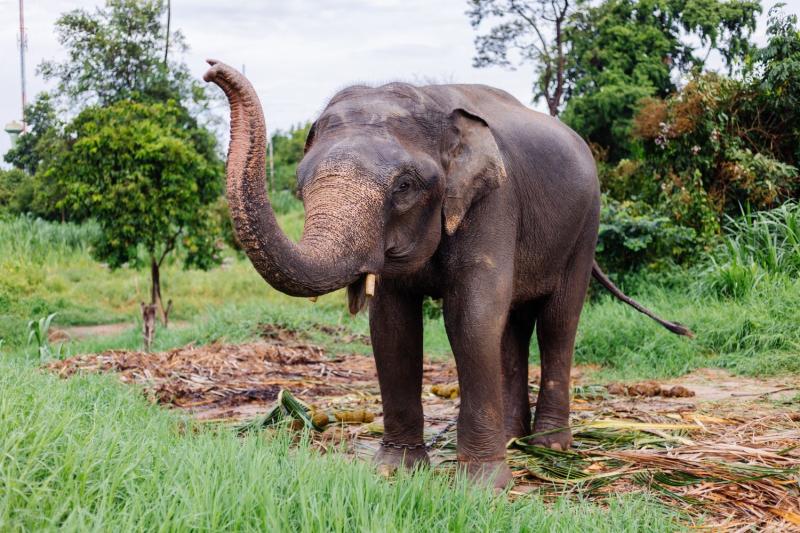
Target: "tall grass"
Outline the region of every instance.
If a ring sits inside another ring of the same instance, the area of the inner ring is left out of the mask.
[[[4,263],[12,261],[22,261],[40,264],[50,261],[57,261],[66,259],[77,254],[82,254],[88,251],[91,242],[97,235],[99,228],[96,223],[90,222],[79,225],[71,223],[58,224],[27,216],[21,216],[5,220],[0,220],[0,260]]]
[[[729,218],[726,225],[723,243],[716,256],[712,258],[710,267],[704,272],[699,286],[707,294],[736,297],[742,297],[761,284],[767,277],[798,276],[800,272],[800,205],[796,202],[788,202],[777,208],[769,211],[746,212],[738,219]]]

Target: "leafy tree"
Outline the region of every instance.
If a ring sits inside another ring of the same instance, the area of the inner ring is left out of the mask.
[[[664,98],[676,90],[675,79],[703,69],[711,52],[718,52],[730,71],[751,51],[749,36],[754,31],[760,4],[755,0],[605,0],[594,6],[589,0],[580,0],[579,7],[571,18],[567,30],[571,49],[569,71],[568,103],[562,118],[588,140],[608,150],[612,162],[631,155],[630,136],[633,116],[641,99],[650,96]]]
[[[149,103],[170,101],[173,116],[186,132],[194,150],[204,158],[209,166],[219,165],[216,139],[197,120],[210,103],[204,88],[192,79],[185,64],[171,60],[168,51],[175,57],[184,52],[186,47],[180,33],[172,33],[167,44],[167,30],[164,26],[165,6],[163,0],[107,0],[104,5],[92,12],[75,10],[62,15],[55,24],[60,42],[67,48],[68,58],[62,62],[44,61],[39,68],[45,79],[58,81],[54,94],[42,94],[26,112],[31,133],[22,136],[16,148],[6,155],[6,161],[32,175],[24,189],[31,191],[28,204],[21,206],[24,210],[49,219],[78,220],[91,215],[89,211],[71,212],[68,207],[71,203],[59,201],[64,198],[64,175],[57,167],[68,144],[64,122],[60,119],[57,104],[63,104],[73,115],[88,106],[109,106],[115,103],[130,100]]]
[[[296,192],[296,169],[304,154],[305,142],[311,126],[310,122],[291,127],[285,132],[278,130],[272,135],[271,140],[273,145],[274,175],[271,188],[274,191],[288,190]]]
[[[571,6],[576,0],[535,0],[531,1],[513,0],[470,0],[467,13],[473,28],[478,29],[485,21],[492,20],[498,22],[488,32],[475,38],[476,54],[473,61],[475,67],[498,65],[512,67],[516,64],[532,63],[537,78],[534,84],[534,101],[544,99],[552,116],[558,115],[566,95],[567,54],[570,47],[565,31]]]
[[[19,137],[17,145],[6,153],[5,160],[25,173],[25,179],[17,182],[17,190],[13,191],[14,201],[9,202],[6,209],[15,214],[30,213],[46,219],[55,220],[65,220],[69,214],[55,205],[63,195],[63,191],[44,171],[65,147],[64,130],[64,122],[59,118],[52,96],[47,93],[41,93],[33,104],[29,105],[26,110],[26,117],[29,131]]]
[[[108,262],[113,269],[127,263],[138,264],[146,260],[151,269],[151,305],[159,305],[166,324],[169,306],[165,308],[161,294],[160,269],[169,254],[178,251],[185,256],[185,265],[206,269],[220,261],[215,237],[220,230],[213,225],[212,205],[221,193],[221,166],[210,161],[197,148],[196,136],[209,135],[203,130],[191,131],[182,126],[183,110],[173,102],[152,104],[121,101],[105,107],[93,106],[83,110],[67,128],[68,147],[62,158],[50,170],[67,193],[62,204],[91,214],[101,227],[101,235],[93,250],[97,258]]]
[[[763,127],[750,129],[749,136],[757,138],[773,152],[777,153],[781,159],[796,166],[800,165],[800,92],[800,28],[797,15],[786,15],[781,12],[782,3],[770,9],[767,31],[768,42],[765,47],[759,49],[753,54],[747,78],[755,85],[754,89],[760,96],[757,102],[749,101],[758,105],[750,112],[756,116],[751,121]],[[765,137],[762,132],[770,132]]]
[[[766,46],[753,52],[742,76],[730,77],[712,73],[696,74],[679,90],[664,98],[650,97],[641,102],[632,122],[632,132],[639,150],[634,157],[611,163],[601,161],[599,165],[601,181],[608,198],[603,212],[605,232],[601,231],[601,244],[612,257],[634,266],[644,258],[649,264],[662,253],[678,261],[687,259],[687,240],[668,241],[685,233],[679,228],[690,229],[695,233],[695,248],[702,249],[712,247],[727,217],[738,217],[744,209],[771,209],[792,198],[800,198],[800,129],[795,87],[800,87],[800,36],[796,19],[774,10],[770,14]],[[660,228],[650,223],[666,215],[675,228],[662,224]],[[639,237],[649,234],[647,246],[638,251],[631,249],[645,242]]]
[[[534,88],[534,100],[545,99],[551,116],[563,110],[562,118],[588,140],[602,148],[614,162],[631,154],[630,135],[631,122],[639,99],[650,96],[664,97],[676,90],[675,78],[703,68],[710,52],[717,52],[731,69],[752,49],[748,37],[755,27],[755,18],[761,9],[757,0],[470,0],[468,14],[471,23],[477,30],[487,20],[497,23],[487,33],[476,38],[475,66],[498,65],[511,67],[530,63],[537,76]]]
[[[0,213],[7,212],[5,213],[18,214],[24,211],[24,206],[30,203],[33,192],[30,177],[20,169],[13,168],[9,170],[0,169]]]
[[[19,137],[16,145],[7,152],[4,157],[5,161],[31,175],[35,174],[41,162],[49,158],[53,151],[53,146],[63,130],[64,123],[59,119],[52,95],[46,92],[39,94],[34,103],[28,105],[25,112],[27,127],[27,132]]]
[[[106,105],[123,100],[152,101],[161,102],[171,98],[183,102],[196,97],[205,98],[203,88],[192,79],[185,64],[168,61],[167,46],[175,52],[184,53],[186,47],[183,37],[178,31],[169,36],[163,23],[166,12],[164,0],[107,0],[104,6],[96,8],[94,12],[78,9],[62,14],[56,22],[56,31],[59,42],[67,49],[68,55],[64,61],[44,61],[39,66],[39,71],[45,80],[57,80],[59,94],[82,106],[89,104]]]

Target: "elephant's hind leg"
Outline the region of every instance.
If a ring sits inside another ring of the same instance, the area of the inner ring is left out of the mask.
[[[423,430],[424,420],[421,399],[422,377],[422,347],[423,333],[421,297],[409,294],[402,289],[395,288],[390,280],[386,280],[379,287],[370,304],[370,332],[381,393],[384,419],[384,442],[373,460],[381,469],[389,473],[400,466],[411,468],[420,464],[428,464],[429,460],[423,444]]]
[[[528,371],[529,347],[535,323],[535,316],[533,304],[528,304],[511,311],[503,334],[501,347],[502,353],[503,395],[506,440],[526,436],[531,433],[531,412],[529,394]]]

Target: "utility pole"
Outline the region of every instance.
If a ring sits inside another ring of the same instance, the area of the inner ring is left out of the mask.
[[[19,10],[20,32],[19,40],[20,56],[21,84],[22,116],[22,131],[26,132],[27,124],[25,118],[25,109],[27,104],[26,95],[26,78],[25,57],[25,53],[27,46],[27,38],[25,33],[24,16],[24,7],[23,0],[19,0]]]
[[[164,64],[165,68],[168,64],[168,56],[170,43],[171,19],[171,0],[167,0],[167,11],[166,38],[165,43]]]

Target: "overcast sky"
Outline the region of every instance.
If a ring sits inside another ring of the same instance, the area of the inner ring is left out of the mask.
[[[285,129],[293,124],[314,118],[330,96],[342,87],[358,82],[376,83],[389,81],[485,83],[505,89],[525,103],[530,103],[533,76],[528,68],[511,71],[498,68],[474,69],[472,65],[474,32],[465,14],[467,0],[242,0],[238,2],[222,2],[218,0],[173,0],[172,25],[183,32],[190,49],[184,60],[199,79],[206,69],[204,58],[215,58],[237,67],[246,66],[246,72],[262,99],[269,129]],[[27,73],[29,101],[46,86],[34,72],[41,60],[65,57],[54,34],[54,22],[61,13],[77,8],[94,9],[100,0],[27,0],[25,18],[28,35]],[[0,0],[0,121],[2,125],[21,116],[18,47],[18,0]],[[0,155],[10,147],[8,136],[0,131]],[[787,10],[800,14],[800,0],[787,0]],[[763,16],[757,39],[763,34]]]

